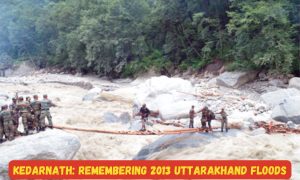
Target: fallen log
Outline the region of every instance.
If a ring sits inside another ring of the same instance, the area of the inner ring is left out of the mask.
[[[64,130],[68,130],[86,132],[95,133],[110,134],[129,135],[161,135],[176,134],[189,133],[202,132],[206,132],[207,129],[197,128],[189,128],[174,130],[156,131],[148,131],[150,130],[144,131],[111,131],[107,130],[89,129],[72,127],[60,126],[56,125],[52,127],[54,128]],[[218,129],[218,127],[214,127],[213,129]]]

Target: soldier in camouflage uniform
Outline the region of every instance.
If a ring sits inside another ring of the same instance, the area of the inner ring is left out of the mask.
[[[22,117],[22,122],[24,127],[24,131],[27,136],[29,134],[28,127],[28,123],[27,121],[30,117],[31,108],[29,103],[26,101],[24,101],[23,97],[19,97],[19,102],[18,100],[17,108],[20,113],[21,119]]]
[[[38,99],[38,97],[39,96],[35,95],[33,97],[34,99],[32,103],[31,101],[31,108],[33,109],[34,117],[34,122],[37,132],[39,132],[41,128],[41,123],[40,119],[41,111],[41,103]]]
[[[46,126],[45,122],[46,116],[47,118],[49,123],[49,127],[52,128],[53,128],[52,117],[50,113],[50,107],[54,106],[55,107],[56,105],[52,103],[52,101],[48,99],[48,96],[47,95],[43,95],[43,100],[40,101],[41,105],[41,112],[40,119],[41,131],[44,131]]]
[[[202,113],[201,121],[201,125],[202,127],[201,128],[205,129],[208,127],[206,126],[208,119],[208,108],[205,106],[202,110],[198,111]]]
[[[220,113],[218,114],[221,114],[222,118],[221,123],[221,131],[222,133],[225,125],[225,129],[227,133],[228,131],[228,123],[227,116],[228,116],[224,109],[225,108],[222,108]]]
[[[27,117],[27,121],[28,129],[33,131],[37,126],[36,125],[35,121],[34,114],[33,110],[31,106],[31,99],[28,95],[26,98],[26,102],[30,105],[30,113],[28,119]]]
[[[19,113],[17,109],[17,100],[16,98],[12,98],[12,103],[9,107],[9,109],[10,109],[12,113],[13,121],[15,132],[15,136],[19,135],[18,129],[19,123]]]
[[[3,123],[4,135],[5,133],[6,139],[8,139],[10,141],[14,139],[14,132],[15,132],[13,123],[12,112],[9,110],[7,105],[3,105],[5,106],[2,106],[2,110],[0,114],[0,118]]]

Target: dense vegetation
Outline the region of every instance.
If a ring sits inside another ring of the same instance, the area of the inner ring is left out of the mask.
[[[229,69],[265,69],[273,72],[284,73],[298,73],[300,57],[300,0],[294,0],[147,0],[0,0],[0,62],[6,62],[28,60],[32,61],[41,67],[54,66],[86,73],[91,72],[112,77],[129,76],[152,69],[162,73],[169,73],[174,70],[184,71],[190,68],[197,70],[202,68],[210,62],[217,59],[225,62]]]

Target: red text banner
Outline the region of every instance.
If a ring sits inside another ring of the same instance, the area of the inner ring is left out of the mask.
[[[189,161],[182,160],[174,161],[166,161],[162,160],[156,161],[137,161],[131,160],[125,161],[121,160],[115,161],[77,161],[73,160],[69,161],[59,160],[33,160],[27,161],[11,161],[9,165],[9,174],[12,179],[289,179],[291,176],[291,163],[288,161],[280,160],[276,161],[270,160],[263,161],[237,160],[232,160],[195,161],[197,160]]]

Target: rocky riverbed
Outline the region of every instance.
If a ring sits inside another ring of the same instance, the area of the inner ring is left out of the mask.
[[[299,117],[297,109],[290,108],[297,104],[297,98],[292,98],[300,93],[295,84],[290,89],[274,81],[253,81],[253,76],[248,76],[243,73],[232,74],[228,73],[219,77],[211,78],[199,78],[195,77],[183,79],[178,77],[173,78],[163,77],[141,78],[134,80],[127,79],[110,81],[93,77],[81,77],[59,74],[34,73],[29,76],[0,78],[0,100],[1,104],[9,103],[9,99],[18,92],[20,96],[27,96],[47,94],[59,107],[52,108],[53,121],[56,125],[109,130],[138,130],[140,126],[139,118],[132,116],[137,109],[142,103],[146,103],[151,110],[160,111],[160,117],[149,120],[148,130],[167,130],[180,129],[180,127],[166,126],[154,123],[154,120],[159,119],[168,122],[176,122],[188,126],[188,112],[191,105],[195,105],[197,110],[205,105],[217,113],[223,106],[229,115],[229,122],[241,123],[243,130],[232,130],[228,133],[191,134],[160,136],[138,136],[99,134],[92,133],[68,131],[68,133],[75,135],[79,138],[81,146],[73,159],[287,159],[293,162],[293,177],[300,177],[300,136],[286,134],[268,135],[261,129],[248,131],[255,121],[264,121],[268,122],[274,119],[283,122],[291,121],[291,128],[298,128]],[[195,120],[195,126],[200,127],[200,119],[198,116]],[[8,143],[3,143],[0,147],[0,151],[4,149]],[[213,121],[213,126],[220,126],[219,121]],[[32,135],[27,138],[33,138],[39,135]],[[17,140],[22,141],[23,137]],[[291,81],[296,84],[296,80]]]

